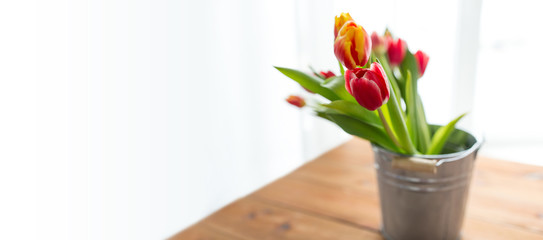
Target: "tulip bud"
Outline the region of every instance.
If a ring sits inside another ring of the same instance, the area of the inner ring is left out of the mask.
[[[371,50],[371,41],[365,30],[361,26],[357,24],[353,21],[347,21],[340,30],[334,44],[334,52],[337,59],[347,68],[352,70],[358,66],[364,66],[369,59]]]
[[[387,38],[386,38],[383,36],[378,35],[376,32],[373,32],[371,36],[372,46],[372,50],[377,53],[382,54],[386,52],[388,44],[387,43]]]
[[[329,79],[328,78],[336,76],[332,71],[326,71],[328,72],[321,71],[320,73],[325,79]]]
[[[387,38],[392,38],[392,34],[388,28],[386,28],[385,31],[384,36]]]
[[[390,89],[388,79],[382,67],[379,63],[375,62],[371,64],[370,68],[365,69],[361,68],[357,68],[352,70],[347,70],[345,73],[345,81],[347,90],[356,100],[360,105],[369,110],[374,111],[380,107],[388,101],[390,94]]]
[[[391,65],[396,66],[402,63],[406,53],[407,45],[405,41],[399,38],[398,39],[394,41],[394,40],[388,42],[388,54],[389,60]]]
[[[349,13],[341,13],[340,15],[335,17],[334,35],[334,40],[337,36],[339,31],[344,24],[348,21],[353,20]]]
[[[423,77],[422,76],[424,73],[429,60],[429,56],[425,53],[419,50],[414,54],[414,56],[417,62],[419,73],[419,77]]]
[[[291,95],[285,100],[289,103],[297,107],[301,108],[305,106],[305,102],[303,98],[298,96],[292,95]]]

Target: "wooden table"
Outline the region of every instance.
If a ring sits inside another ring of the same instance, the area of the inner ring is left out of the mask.
[[[383,239],[379,232],[380,222],[380,214],[375,171],[373,167],[373,156],[368,142],[356,138],[307,163],[296,170],[255,192],[232,203],[185,230],[175,235],[171,239],[205,240],[220,239],[241,239],[245,240],[286,239]],[[468,203],[468,207],[463,229],[463,239],[508,239],[543,239],[543,167],[539,167],[491,159],[479,156],[477,162]]]

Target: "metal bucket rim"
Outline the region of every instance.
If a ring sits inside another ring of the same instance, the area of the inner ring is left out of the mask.
[[[438,160],[437,166],[441,165],[442,163],[455,161],[461,159],[479,149],[481,145],[482,145],[484,141],[484,137],[481,133],[475,134],[462,128],[454,128],[457,130],[465,132],[471,136],[475,139],[475,143],[469,148],[462,151],[452,153],[432,155],[418,154],[411,155],[394,152],[384,148],[372,142],[371,145],[385,152],[407,158],[412,157],[425,159],[432,160]]]

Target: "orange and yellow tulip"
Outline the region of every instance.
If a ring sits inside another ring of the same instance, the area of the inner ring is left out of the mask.
[[[347,21],[351,21],[353,20],[349,13],[341,13],[340,15],[335,17],[334,35],[334,39],[337,37],[338,33],[341,28]]]
[[[371,50],[371,42],[370,38],[366,32],[363,27],[357,24],[353,20],[347,21],[339,31],[334,43],[334,52],[337,59],[347,68],[352,70],[358,66],[364,66],[368,61],[370,56]]]

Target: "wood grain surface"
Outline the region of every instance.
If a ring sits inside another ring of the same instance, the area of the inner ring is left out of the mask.
[[[195,240],[234,239],[253,240],[276,239],[383,239],[379,233],[380,221],[380,213],[375,170],[373,166],[373,155],[368,142],[355,138],[307,163],[288,175],[230,204],[190,227],[170,238],[174,240]],[[527,240],[536,239],[543,240],[543,167],[539,167],[486,158],[480,156],[477,160],[475,171],[471,186],[466,217],[464,222],[462,238],[467,240],[494,239],[520,239]]]

